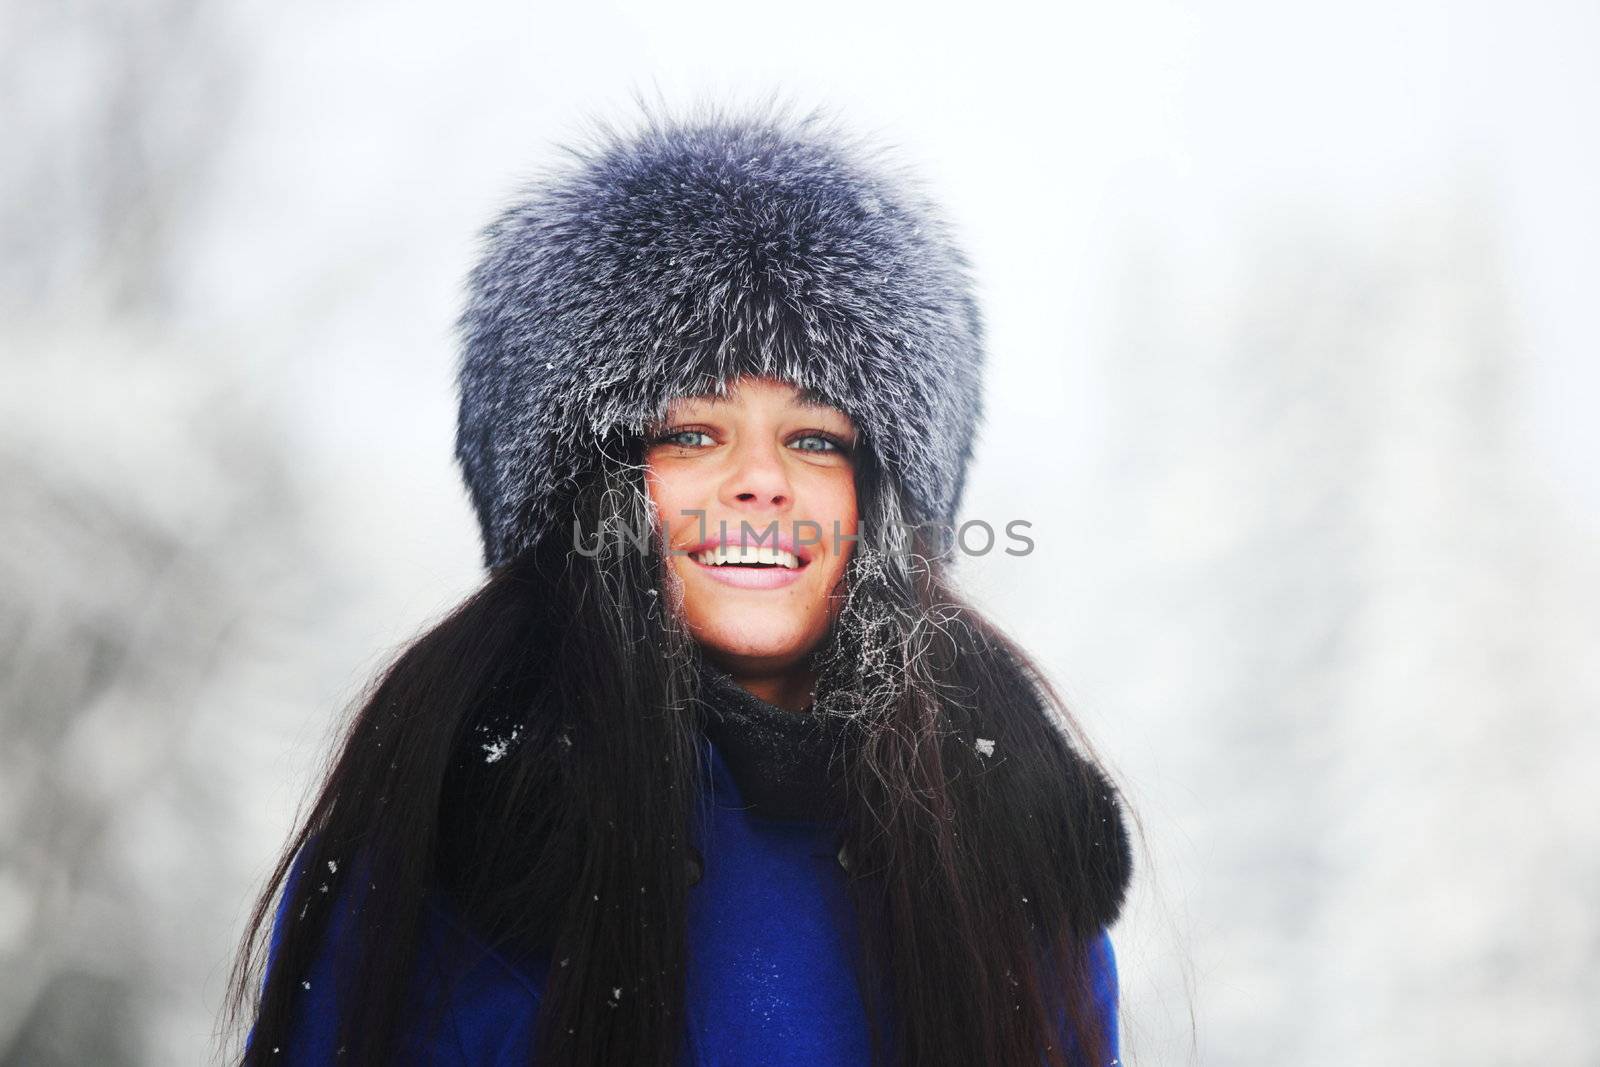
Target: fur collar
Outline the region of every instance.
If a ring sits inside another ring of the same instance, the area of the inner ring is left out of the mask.
[[[773,705],[749,692],[722,669],[706,661],[702,667],[702,700],[707,712],[706,733],[729,770],[739,797],[734,798],[754,816],[776,820],[817,822],[838,820],[843,815],[841,795],[830,779],[830,764],[842,733],[838,719],[806,709],[798,713]]]
[[[732,781],[713,770],[712,788],[720,803],[741,807],[754,817],[776,821],[841,825],[844,811],[834,758],[842,741],[843,725],[834,716],[785,710],[756,697],[715,664],[702,660],[701,700],[707,714],[705,730]],[[1062,781],[1037,783],[1034,795],[1053,797],[1039,812],[1060,825],[1053,838],[1057,855],[1076,869],[1081,926],[1090,932],[1115,923],[1124,907],[1132,876],[1131,842],[1117,791],[1095,764],[1075,753],[1072,772]],[[840,865],[848,867],[848,859],[841,854]]]

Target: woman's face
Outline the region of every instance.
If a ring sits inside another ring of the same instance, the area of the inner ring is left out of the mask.
[[[832,596],[849,560],[858,523],[852,451],[858,434],[850,418],[831,406],[806,406],[794,385],[770,379],[745,376],[730,384],[728,396],[682,398],[671,403],[665,420],[649,433],[646,446],[647,481],[671,547],[663,582],[678,582],[686,625],[708,656],[734,673],[777,674],[793,668],[822,641],[838,611],[839,598]]]

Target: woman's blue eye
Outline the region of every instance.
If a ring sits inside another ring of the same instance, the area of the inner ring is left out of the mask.
[[[676,444],[685,447],[693,447],[678,439],[697,435],[702,437],[709,436],[703,431],[689,429],[691,430],[682,430],[660,435],[652,439],[652,444]]]
[[[823,442],[826,447],[822,448],[806,447],[799,448],[803,451],[840,452],[844,451],[843,445],[828,436],[820,434],[808,434],[797,439],[798,442],[815,441]]]

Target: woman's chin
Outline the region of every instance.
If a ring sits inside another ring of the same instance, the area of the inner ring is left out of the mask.
[[[723,612],[701,626],[690,626],[696,641],[717,659],[778,667],[799,661],[815,645],[818,638],[810,626],[797,624],[783,625],[784,620],[773,618],[771,611],[754,611],[747,615],[737,612]]]

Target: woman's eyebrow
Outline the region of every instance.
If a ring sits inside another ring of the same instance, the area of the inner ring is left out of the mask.
[[[794,396],[791,402],[793,406],[804,411],[833,415],[840,418],[853,427],[854,421],[850,416],[836,405],[810,390],[803,390]]]
[[[801,397],[793,400],[793,405],[806,411],[816,411],[835,414],[848,419],[847,415],[834,405],[818,399],[812,399]]]
[[[791,406],[807,411],[813,411],[833,414],[849,420],[849,416],[836,406],[820,398],[798,395],[790,401]],[[702,403],[712,407],[724,406],[733,402],[732,396],[709,394],[687,395],[678,399],[686,404]]]

